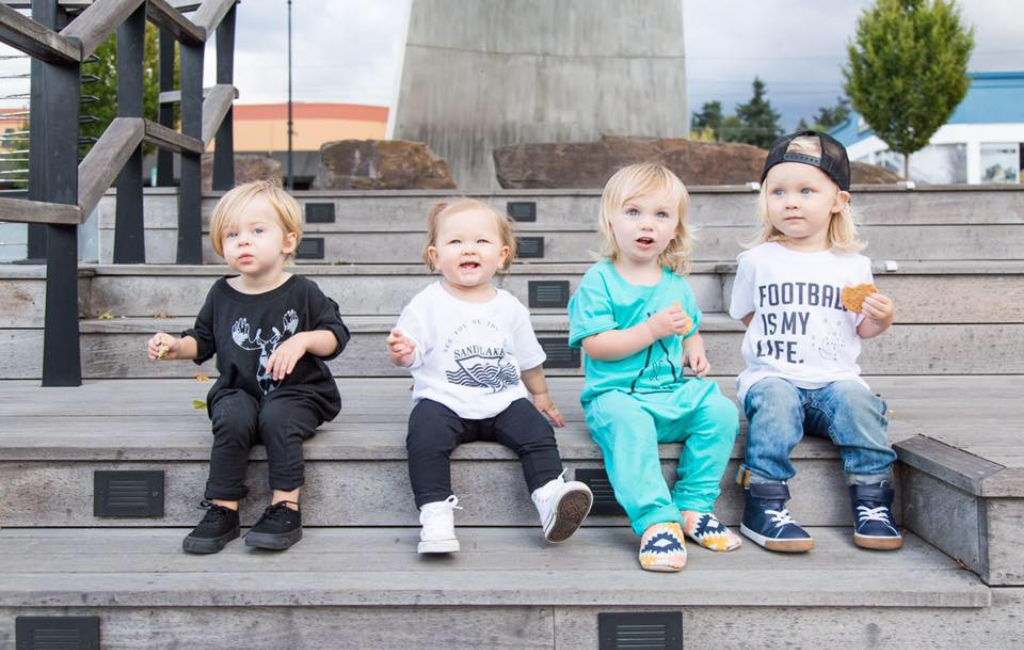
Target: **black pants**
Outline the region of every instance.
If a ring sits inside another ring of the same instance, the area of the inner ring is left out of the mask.
[[[552,426],[530,401],[524,398],[515,401],[496,417],[480,420],[464,419],[442,404],[429,400],[422,400],[416,404],[410,416],[407,443],[410,478],[417,507],[433,502],[442,501],[452,494],[450,470],[450,455],[461,444],[477,441],[497,442],[509,448],[519,456],[529,490],[533,491],[562,474],[562,466]]]
[[[313,436],[322,419],[313,401],[307,395],[291,393],[286,389],[279,389],[260,400],[240,389],[225,389],[219,395],[211,413],[214,439],[211,455],[210,472],[205,493],[205,499],[240,500],[249,493],[245,483],[247,465],[252,446],[261,443],[266,447],[269,471],[269,485],[273,490],[291,491],[304,485],[304,463],[302,443]]]

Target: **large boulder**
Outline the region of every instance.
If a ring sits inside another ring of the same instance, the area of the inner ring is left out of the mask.
[[[321,148],[321,160],[312,189],[370,190],[377,189],[456,189],[446,161],[434,154],[425,143],[400,140],[344,140],[324,144]]]
[[[282,164],[278,161],[268,157],[253,155],[235,155],[235,185],[257,180],[274,180],[278,185],[282,185]],[[207,192],[212,190],[213,153],[209,153],[202,156],[201,167],[201,183],[202,191]]]
[[[657,162],[671,169],[688,185],[740,185],[752,182],[758,182],[767,151],[751,145],[734,143],[710,143],[681,139],[669,139],[605,136],[596,142],[574,143],[536,143],[502,146],[493,152],[499,184],[505,189],[584,189],[601,188],[616,170],[626,165],[641,162]],[[898,176],[880,167],[854,162],[852,183],[893,183],[900,180]]]

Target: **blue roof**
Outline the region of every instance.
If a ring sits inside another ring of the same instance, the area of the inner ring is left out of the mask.
[[[981,72],[967,73],[972,81],[967,94],[947,123],[958,124],[1024,123],[1024,70],[1015,72]],[[874,134],[872,129],[857,133],[858,112],[852,111],[849,118],[828,132],[847,147]]]

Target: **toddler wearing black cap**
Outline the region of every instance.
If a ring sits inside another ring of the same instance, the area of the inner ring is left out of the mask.
[[[812,550],[815,541],[791,516],[785,505],[790,496],[787,482],[796,472],[789,455],[805,433],[830,438],[839,448],[852,501],[855,524],[854,541],[860,547],[876,549],[899,549],[903,541],[892,515],[892,465],[896,458],[887,441],[886,403],[869,390],[857,363],[862,340],[883,334],[895,320],[893,300],[879,292],[867,296],[859,314],[842,305],[841,287],[873,283],[870,260],[857,252],[863,250],[850,209],[850,165],[844,146],[826,134],[806,130],[779,139],[772,145],[765,163],[758,206],[759,232],[747,250],[739,255],[729,314],[748,326],[741,350],[747,367],[738,377],[738,398],[749,422],[745,461],[737,477],[746,497],[741,532],[758,544],[772,551],[795,552]]]

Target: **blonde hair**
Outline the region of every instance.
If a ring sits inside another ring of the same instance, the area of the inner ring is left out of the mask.
[[[432,272],[436,269],[429,255],[429,249],[436,246],[441,223],[444,218],[469,210],[479,210],[493,215],[498,226],[502,245],[509,247],[509,253],[499,271],[507,271],[511,265],[517,253],[517,242],[514,232],[513,222],[507,214],[486,203],[473,199],[463,197],[450,202],[440,202],[434,205],[428,213],[427,224],[427,238],[422,250],[422,258]]]
[[[868,244],[857,238],[857,228],[854,213],[848,200],[838,211],[832,213],[827,235],[830,248],[843,253],[853,253],[861,251]],[[768,214],[767,183],[762,183],[756,205],[756,212],[758,219],[758,230],[750,240],[742,244],[746,249],[767,242],[785,240],[785,235],[772,225]],[[822,153],[819,139],[814,136],[801,136],[794,139],[787,148],[787,152],[800,153],[820,157]],[[830,177],[829,181],[838,188]]]
[[[660,195],[666,196],[669,204],[675,205],[679,216],[679,224],[675,236],[656,261],[661,267],[669,269],[677,275],[684,275],[688,273],[691,261],[694,235],[686,220],[689,198],[685,185],[672,171],[662,165],[651,163],[640,163],[621,168],[609,180],[603,189],[599,221],[599,231],[602,237],[602,245],[599,253],[602,257],[615,261],[621,252],[615,239],[611,219],[629,201],[641,196]]]
[[[279,224],[286,235],[295,234],[295,251],[303,233],[301,208],[297,201],[272,180],[257,180],[240,185],[225,193],[215,207],[211,217],[210,232],[210,240],[216,255],[223,257],[223,238],[226,230],[236,223],[240,215],[252,199],[262,194],[274,209],[279,219]],[[294,251],[288,255],[289,259],[294,256]]]

